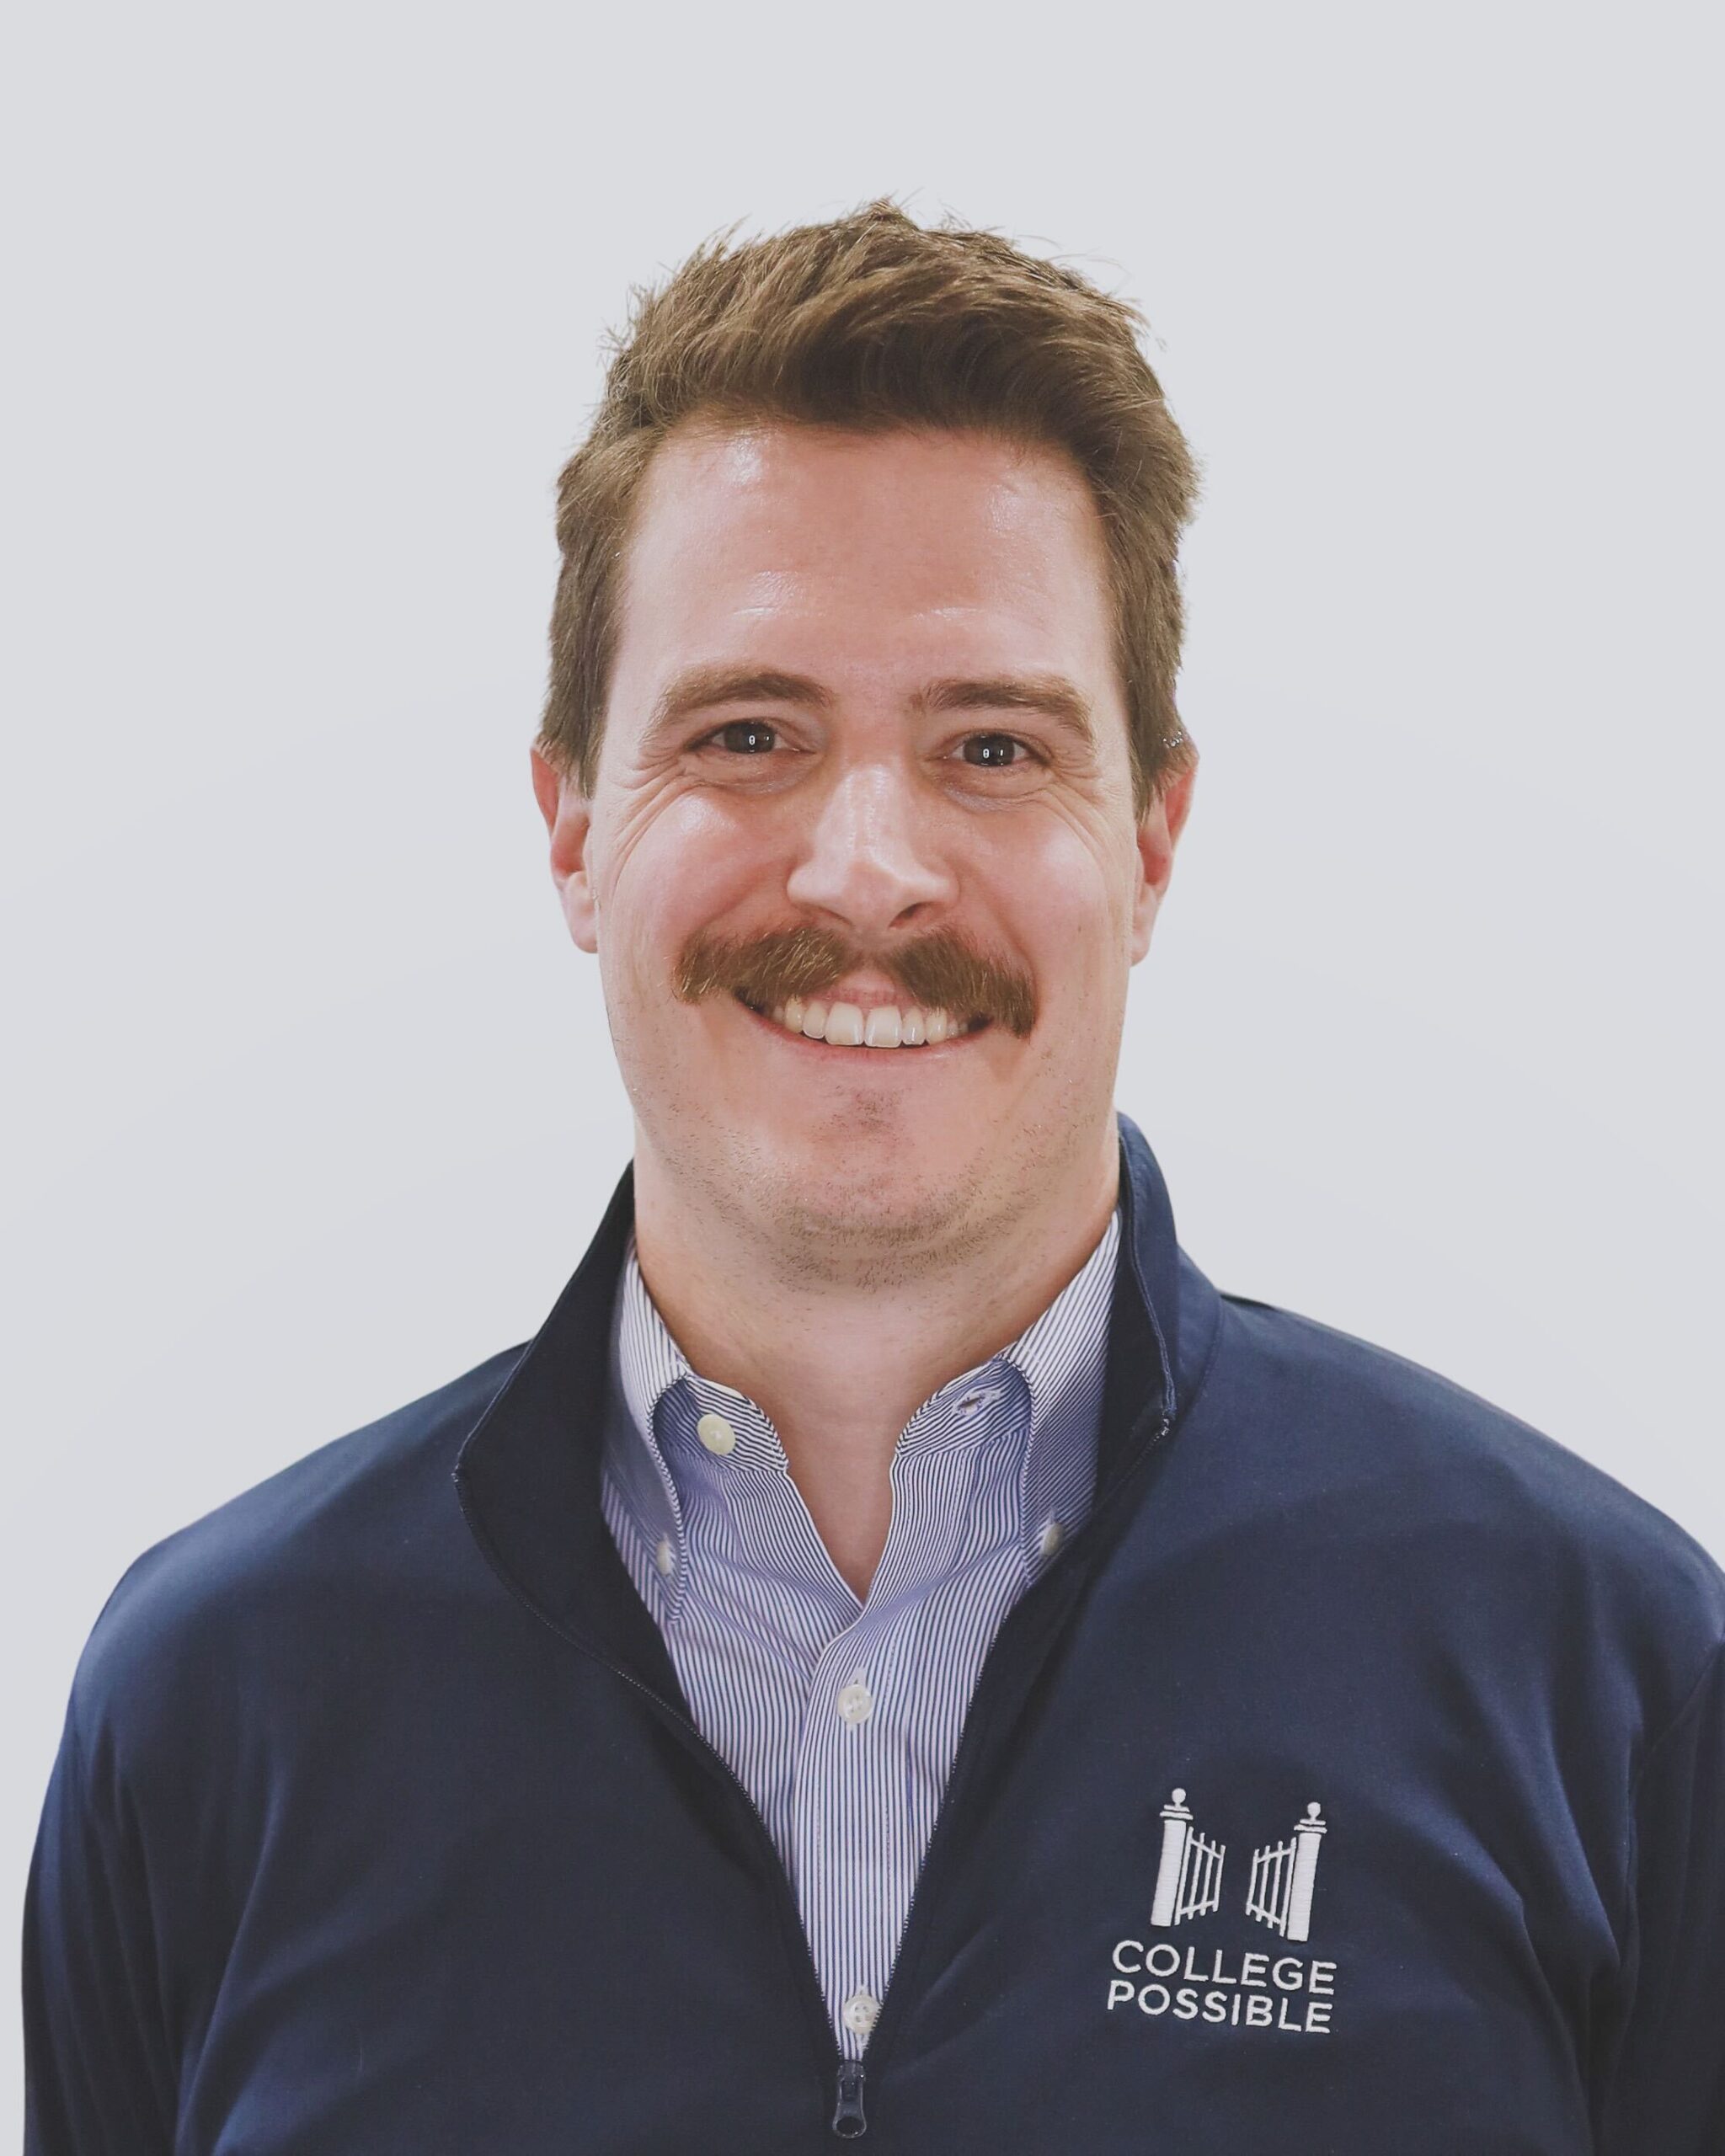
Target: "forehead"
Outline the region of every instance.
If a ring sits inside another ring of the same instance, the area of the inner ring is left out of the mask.
[[[898,430],[873,434],[769,421],[741,426],[686,425],[657,451],[638,497],[626,560],[612,702],[626,707],[661,674],[692,659],[754,659],[820,675],[974,659],[1082,671],[1095,691],[1111,670],[1113,611],[1101,520],[1081,472],[1064,453],[978,434]]]

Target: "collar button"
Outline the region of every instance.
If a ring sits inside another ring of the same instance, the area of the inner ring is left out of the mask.
[[[737,1442],[736,1433],[729,1420],[722,1415],[713,1412],[708,1412],[700,1416],[696,1427],[696,1433],[703,1447],[716,1456],[727,1456],[734,1450]]]

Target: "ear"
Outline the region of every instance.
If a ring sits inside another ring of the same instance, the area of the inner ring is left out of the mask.
[[[1139,821],[1136,839],[1139,873],[1133,915],[1132,963],[1136,963],[1147,953],[1154,923],[1172,877],[1175,850],[1189,811],[1197,766],[1197,751],[1194,745],[1190,762],[1182,772],[1167,782]]]
[[[590,829],[590,805],[574,776],[564,776],[536,748],[531,751],[534,792],[550,838],[550,865],[571,937],[579,948],[591,954],[597,947],[596,911],[587,867],[587,851]]]

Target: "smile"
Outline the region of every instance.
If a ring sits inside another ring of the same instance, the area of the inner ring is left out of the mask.
[[[945,1010],[884,1003],[865,1008],[853,1002],[793,998],[768,1009],[739,994],[735,998],[751,1011],[792,1034],[836,1047],[895,1049],[941,1046],[986,1030],[990,1021],[981,1017],[955,1017]]]

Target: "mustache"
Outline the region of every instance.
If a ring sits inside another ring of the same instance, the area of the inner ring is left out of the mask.
[[[944,1009],[957,1017],[982,1017],[1023,1038],[1036,1022],[1038,1004],[1033,982],[1023,969],[995,957],[955,931],[935,931],[882,953],[867,953],[839,931],[805,925],[745,938],[728,938],[698,931],[686,943],[676,966],[672,985],[679,999],[693,1003],[715,993],[732,992],[769,1010],[794,995],[805,1001],[834,985],[848,973],[870,966],[884,973],[924,1009]]]

